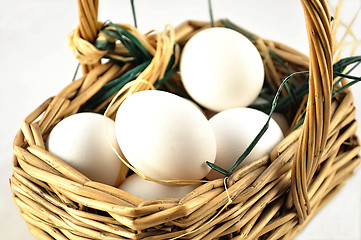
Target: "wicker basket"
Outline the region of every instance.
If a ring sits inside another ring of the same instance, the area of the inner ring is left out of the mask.
[[[71,37],[82,66],[84,75],[67,86],[57,95],[50,98],[26,117],[14,141],[13,174],[10,182],[14,199],[32,234],[40,239],[249,239],[289,239],[295,236],[321,207],[338,192],[360,161],[360,141],[355,135],[357,125],[351,90],[346,90],[332,98],[333,70],[332,34],[327,4],[321,0],[302,0],[309,40],[310,58],[280,43],[265,40],[253,34],[248,35],[260,51],[264,61],[267,81],[270,86],[277,87],[289,72],[309,70],[309,91],[298,109],[290,107],[288,119],[295,124],[304,116],[304,123],[286,136],[284,140],[268,155],[234,172],[226,181],[219,179],[205,183],[182,199],[158,199],[146,201],[116,188],[92,181],[47,151],[44,143],[51,129],[63,118],[82,110],[84,105],[106,84],[119,77],[134,66],[130,64],[119,64],[115,61],[100,62],[100,58],[114,53],[97,50],[93,45],[102,24],[97,21],[98,0],[79,1],[80,24]],[[210,23],[187,21],[174,30],[166,29],[164,34],[139,35],[139,39],[151,50],[155,60],[143,71],[139,87],[129,86],[118,101],[112,105],[108,115],[113,117],[117,107],[129,92],[152,88],[155,80],[164,74],[164,67],[169,63],[169,55],[164,53],[171,49],[177,61],[176,41],[181,48],[191,36],[202,29],[211,27]],[[92,111],[97,111],[109,105],[110,98]],[[215,22],[216,27],[231,23],[225,20]],[[170,81],[179,85],[179,76],[175,74]],[[136,29],[124,25],[138,37]],[[279,57],[270,56],[270,50]],[[340,84],[347,84],[345,79]],[[288,92],[282,92],[284,97]]]

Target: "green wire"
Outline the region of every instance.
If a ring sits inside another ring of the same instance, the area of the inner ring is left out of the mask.
[[[133,15],[134,26],[137,28],[137,20],[135,10],[134,0],[131,0],[132,15]]]
[[[72,79],[72,82],[74,82],[78,73],[80,65],[80,61],[77,65],[77,66]]]
[[[210,17],[211,27],[215,27],[213,15],[212,2],[212,0],[208,0],[208,4],[209,12]]]

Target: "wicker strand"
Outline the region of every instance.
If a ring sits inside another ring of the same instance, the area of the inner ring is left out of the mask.
[[[79,27],[79,34],[81,38],[88,42],[93,43],[95,40],[100,26],[97,20],[98,18],[98,9],[99,1],[97,0],[78,0],[78,5]],[[95,68],[99,63],[95,64],[83,64],[82,67],[83,74],[87,73],[91,70]]]

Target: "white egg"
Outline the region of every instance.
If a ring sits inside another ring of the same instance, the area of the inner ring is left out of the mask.
[[[227,170],[231,167],[233,163],[237,160],[248,146],[254,139],[260,131],[268,119],[268,115],[258,110],[247,108],[234,108],[221,112],[217,114],[209,120],[216,136],[217,150],[217,154],[215,164]],[[271,119],[267,130],[249,155],[243,161],[239,167],[243,166],[270,153],[273,149],[283,138],[283,134],[277,123],[272,119]],[[205,177],[210,180],[212,180],[225,176],[213,170]]]
[[[168,184],[155,182],[151,181],[145,180],[136,174],[133,174],[125,179],[125,181],[118,187],[122,190],[144,199],[144,200],[148,200],[162,198],[182,198],[186,195],[191,192],[199,186],[199,184],[185,185]]]
[[[117,185],[120,180],[120,173],[121,167],[125,167],[111,148],[110,140],[119,153],[121,153],[116,141],[115,130],[115,124],[113,120],[109,118],[105,118],[100,114],[88,112],[74,114],[68,117],[59,122],[51,131],[47,143],[48,151],[58,157],[92,180],[110,185]],[[109,134],[109,139],[106,132],[106,127]]]
[[[208,174],[210,170],[205,161],[214,162],[216,153],[216,144],[214,134],[209,122],[206,118],[197,108],[194,104],[172,93],[156,90],[149,90],[136,93],[128,97],[120,106],[117,112],[115,123],[116,130],[116,134],[120,148],[129,162],[138,170],[144,174],[155,179],[161,180],[176,179],[201,179]]]
[[[264,69],[262,59],[256,47],[245,37],[241,34],[228,28],[214,27],[202,31],[194,35],[186,44],[182,52],[180,63],[180,69],[182,82],[185,88],[191,97],[201,105],[214,111],[221,111],[235,107],[245,107],[252,103],[258,96],[262,88],[264,81]]]

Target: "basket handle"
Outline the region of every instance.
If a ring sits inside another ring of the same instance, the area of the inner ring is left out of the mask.
[[[301,0],[304,12],[309,44],[309,92],[305,118],[301,135],[298,142],[299,144],[293,162],[291,182],[291,192],[294,205],[299,217],[300,223],[303,223],[307,216],[311,213],[311,209],[308,192],[308,188],[319,164],[319,160],[327,140],[330,121],[333,74],[332,62],[333,58],[331,28],[331,18],[326,0]]]
[[[98,34],[99,29],[98,16],[98,12],[99,0],[78,0],[78,7],[79,27],[79,31],[80,37],[88,42],[93,43],[94,43]],[[97,65],[98,64],[82,64],[82,68],[83,74],[87,73]]]

